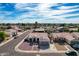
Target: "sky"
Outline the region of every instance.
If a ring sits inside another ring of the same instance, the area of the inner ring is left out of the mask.
[[[79,23],[79,3],[0,3],[0,23],[35,23],[37,21],[39,23]]]

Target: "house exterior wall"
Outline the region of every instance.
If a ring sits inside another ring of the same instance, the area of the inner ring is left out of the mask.
[[[41,48],[44,47],[46,47],[44,48],[49,47],[50,39],[48,37],[47,33],[30,33],[28,36],[28,38],[32,38],[32,41],[34,37],[35,38],[37,42],[38,39],[36,38],[39,38],[39,44],[37,45]]]

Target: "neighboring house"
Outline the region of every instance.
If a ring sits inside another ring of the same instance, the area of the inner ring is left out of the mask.
[[[70,31],[78,31],[78,27],[73,26],[69,26],[68,29]]]
[[[64,27],[59,27],[56,29],[60,32],[64,32]]]
[[[9,37],[12,37],[16,35],[17,35],[17,31],[13,29],[8,29],[4,31],[9,35],[11,36]]]
[[[78,31],[78,28],[69,28],[69,31]]]
[[[75,38],[69,33],[64,33],[62,34],[64,38],[65,38],[67,43],[70,44],[71,44],[72,41],[75,41]]]
[[[37,28],[36,30],[35,28],[33,32],[44,32],[46,31],[42,28]]]
[[[74,32],[73,31],[72,36],[78,40],[79,40],[79,33],[78,32]]]
[[[67,42],[68,44],[72,44],[70,43],[76,39],[69,33],[63,32],[61,33],[53,33],[51,34],[53,38],[54,41],[63,42]]]
[[[72,35],[75,39],[76,40],[72,42],[72,47],[77,48],[79,48],[79,33],[77,32],[73,32]]]
[[[61,43],[65,43],[66,40],[64,38],[61,33],[52,33],[51,36],[53,41],[56,42]]]
[[[17,31],[17,32],[21,32],[23,30],[16,26],[11,26],[12,28],[13,29]]]

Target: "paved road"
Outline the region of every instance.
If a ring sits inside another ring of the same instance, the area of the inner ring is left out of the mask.
[[[34,53],[26,53],[16,52],[14,49],[17,44],[25,37],[26,37],[26,35],[30,32],[32,31],[28,31],[26,32],[21,35],[16,39],[14,39],[1,47],[0,48],[0,56],[36,56],[38,54]],[[54,53],[50,54],[52,53],[44,54],[45,53],[39,55],[43,56],[44,55],[44,56],[48,55],[49,56],[53,56],[51,55],[56,56],[62,56],[66,54],[62,53],[58,53],[60,54],[56,53]]]

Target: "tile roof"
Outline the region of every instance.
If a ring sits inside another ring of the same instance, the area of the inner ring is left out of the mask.
[[[73,36],[76,38],[79,38],[79,33],[77,32],[73,32],[72,35]]]
[[[44,29],[42,28],[39,28],[35,29],[35,31],[44,31]]]
[[[48,38],[48,34],[46,33],[31,33],[27,36],[30,38],[35,38],[33,37],[39,38],[39,41],[49,41],[51,39]]]
[[[52,33],[53,38],[61,38],[59,37],[64,38],[68,40],[71,40],[76,39],[69,33],[63,32],[61,33]]]

